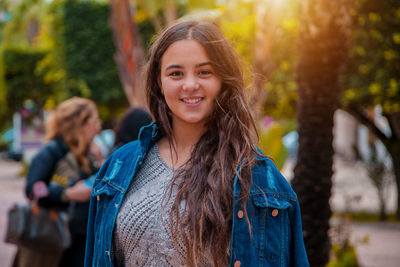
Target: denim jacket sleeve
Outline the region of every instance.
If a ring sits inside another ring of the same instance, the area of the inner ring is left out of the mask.
[[[90,204],[87,231],[86,242],[85,259],[84,266],[92,266],[93,257],[95,242],[95,229],[94,225],[95,219],[97,212],[97,202],[96,198],[93,194],[93,192],[90,200]],[[95,184],[94,182],[93,189],[97,185],[106,172],[109,165],[112,160],[112,156],[108,158],[99,171],[96,175]]]
[[[290,219],[292,236],[292,240],[290,249],[292,261],[291,262],[291,266],[309,266],[308,260],[304,244],[302,229],[301,214],[298,200],[296,197],[296,202]]]
[[[290,230],[289,241],[290,242],[289,249],[290,255],[289,266],[309,266],[309,264],[304,244],[302,228],[301,212],[298,199],[296,194],[293,190],[289,184],[271,160],[267,159],[266,161],[268,168],[268,174],[272,174],[267,178],[271,179],[274,178],[275,182],[272,189],[279,191],[285,195],[290,195],[291,203],[289,210],[289,216]]]
[[[283,176],[272,161],[268,159],[267,162],[269,172],[275,180],[275,185],[273,185],[273,190],[277,190],[281,192],[283,196],[286,195],[290,196],[291,201],[290,202],[289,214],[288,214],[290,226],[289,245],[289,253],[290,257],[289,262],[289,266],[300,267],[309,266],[307,254],[305,248],[303,237],[302,226],[301,213],[298,199],[296,194]]]

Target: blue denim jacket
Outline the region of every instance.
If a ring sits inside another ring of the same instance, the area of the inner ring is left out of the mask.
[[[251,234],[239,202],[240,190],[240,185],[236,176],[234,182],[234,197],[232,234],[231,238],[229,266],[237,267],[270,266],[309,266],[303,240],[300,210],[296,195],[272,162],[268,158],[256,156],[258,161],[252,170],[252,177],[253,181],[250,192],[249,200],[246,207],[251,225]],[[124,196],[131,182],[139,168],[147,152],[156,141],[161,137],[157,127],[154,123],[142,128],[139,139],[124,146],[115,152],[104,164],[97,176],[92,192],[90,207],[85,260],[85,267],[96,266],[102,267],[113,266],[113,260],[111,255],[112,239],[115,221]]]

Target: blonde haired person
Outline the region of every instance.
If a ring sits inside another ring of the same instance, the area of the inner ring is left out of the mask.
[[[32,160],[28,171],[25,192],[29,199],[37,199],[40,206],[50,208],[70,209],[71,217],[69,224],[72,242],[70,247],[62,253],[45,253],[25,248],[20,248],[17,258],[18,266],[40,266],[44,267],[51,266],[72,266],[76,267],[83,266],[88,211],[91,188],[85,184],[85,180],[96,171],[92,166],[88,151],[93,139],[100,129],[100,122],[96,105],[90,99],[74,97],[63,102],[51,113],[46,121],[46,134],[45,138],[47,142],[38,152]]]

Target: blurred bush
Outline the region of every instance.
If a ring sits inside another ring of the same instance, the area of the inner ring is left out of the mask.
[[[107,3],[88,1],[57,0],[51,3],[47,20],[51,26],[44,30],[39,38],[45,43],[46,39],[50,51],[39,65],[45,74],[48,81],[56,81],[57,87],[63,90],[63,94],[57,96],[57,102],[72,96],[79,96],[91,98],[99,107],[102,119],[106,119],[116,113],[121,112],[128,105],[118,77],[117,68],[113,58],[115,51],[110,28],[108,22],[109,8]]]
[[[115,50],[108,21],[109,9],[108,2],[68,0],[57,0],[49,2],[42,0],[24,0],[19,3],[14,3],[11,13],[11,18],[4,27],[2,44],[0,50],[0,130],[11,124],[11,114],[20,109],[26,99],[33,100],[39,111],[43,108],[51,109],[60,102],[72,96],[79,96],[91,98],[98,106],[103,119],[122,113],[128,105],[118,77],[117,68],[113,58]]]
[[[334,259],[329,262],[326,267],[358,267],[357,256],[355,249],[353,246],[349,245],[342,247],[336,244],[332,246],[332,250],[334,255]]]
[[[273,160],[276,165],[278,169],[282,169],[287,158],[289,154],[287,150],[282,141],[282,139],[285,134],[284,129],[280,123],[276,122],[272,122],[265,128],[260,130],[260,149],[269,157]]]
[[[329,233],[332,245],[331,252],[331,259],[325,267],[358,267],[358,260],[356,251],[354,245],[350,240],[350,236],[349,221],[345,216],[341,215],[332,219],[332,224]],[[360,240],[355,244],[365,243],[369,242],[368,235],[362,239],[364,240]]]
[[[0,91],[2,95],[1,104],[2,106],[0,114],[0,129],[4,129],[7,121],[9,121],[15,111],[21,109],[25,100],[30,99],[41,106],[53,91],[52,86],[44,81],[43,74],[38,73],[36,70],[37,63],[44,58],[46,51],[41,49],[29,47],[12,45],[8,46],[4,46],[0,49],[1,65],[1,78],[4,82],[0,82]]]

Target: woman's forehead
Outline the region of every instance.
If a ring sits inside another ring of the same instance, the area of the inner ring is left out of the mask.
[[[187,40],[183,40],[177,41],[171,44],[168,48],[163,55],[161,59],[161,65],[163,69],[167,65],[173,64],[180,65],[188,62],[193,63],[200,64],[206,62],[210,62],[208,55],[204,47],[197,41],[191,39]]]

